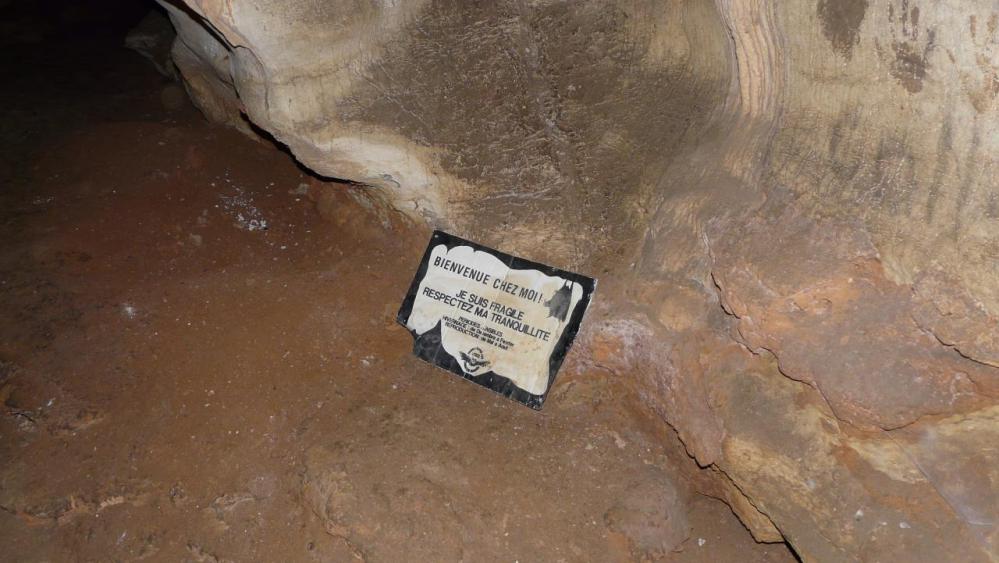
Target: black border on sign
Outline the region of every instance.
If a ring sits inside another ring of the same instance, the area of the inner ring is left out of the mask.
[[[431,237],[413,280],[398,312],[397,322],[406,328],[420,284],[427,272],[432,251],[437,246],[443,244],[449,250],[458,246],[469,246],[475,250],[488,253],[504,262],[509,268],[518,270],[533,269],[550,276],[557,276],[580,284],[583,290],[582,298],[575,306],[559,340],[556,344],[549,359],[549,371],[548,384],[544,394],[536,395],[519,388],[509,379],[490,371],[473,377],[465,373],[457,361],[446,352],[429,356],[420,349],[421,337],[439,329],[440,325],[421,335],[409,329],[414,339],[414,354],[430,363],[536,410],[541,410],[565,357],[575,338],[596,287],[596,279],[517,257],[453,235],[436,229]],[[438,351],[443,351],[443,347],[438,346]]]

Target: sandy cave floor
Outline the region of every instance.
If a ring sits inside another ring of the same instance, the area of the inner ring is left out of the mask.
[[[242,561],[618,561],[652,559],[675,561],[793,561],[784,546],[756,544],[723,503],[694,497],[690,538],[677,553],[656,554],[657,526],[642,510],[651,483],[668,478],[661,426],[644,417],[633,401],[602,373],[586,373],[572,354],[545,410],[539,414],[415,360],[410,354],[411,338],[393,319],[429,233],[396,223],[386,226],[344,197],[329,221],[297,187],[317,183],[276,147],[209,124],[138,56],[105,42],[9,47],[4,63],[0,220],[0,559],[8,561],[147,560]]]

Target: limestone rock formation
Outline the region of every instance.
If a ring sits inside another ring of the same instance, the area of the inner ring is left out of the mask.
[[[999,559],[999,196],[994,179],[999,143],[999,16],[994,2],[931,3],[912,0],[715,0],[346,2],[186,0],[186,4],[164,2],[179,33],[172,55],[196,104],[211,118],[256,134],[270,134],[317,174],[363,183],[408,216],[518,254],[591,273],[602,280],[600,304],[584,335],[583,364],[598,365],[628,382],[676,432],[700,469],[690,466],[699,489],[727,501],[760,541],[787,541],[804,560],[985,561]]]

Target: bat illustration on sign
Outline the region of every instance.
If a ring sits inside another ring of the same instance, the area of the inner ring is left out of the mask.
[[[560,321],[565,321],[569,308],[571,302],[573,281],[565,281],[560,289],[559,288],[551,298],[545,302],[545,306],[549,308],[549,317],[557,318]]]

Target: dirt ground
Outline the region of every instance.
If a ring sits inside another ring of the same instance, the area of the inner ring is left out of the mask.
[[[114,37],[7,45],[3,59],[0,220],[0,557],[7,561],[352,561],[794,561],[784,546],[756,544],[724,504],[705,497],[690,497],[690,538],[671,554],[660,550],[678,495],[665,447],[667,430],[647,417],[622,388],[599,373],[588,373],[572,352],[544,412],[536,413],[418,361],[411,356],[411,338],[393,319],[430,233],[368,212],[345,195],[349,188],[314,180],[278,148],[208,124],[171,83]],[[313,201],[321,189],[327,192],[324,214]]]

